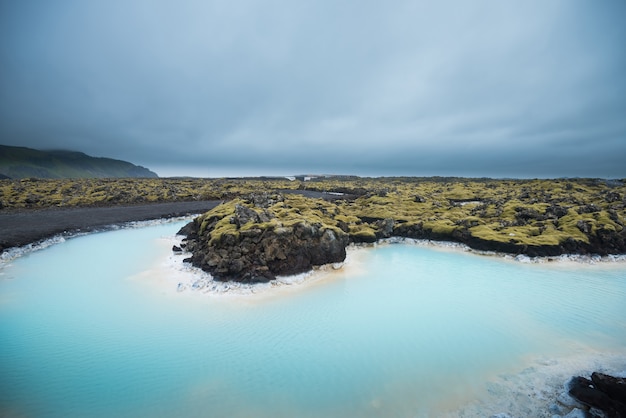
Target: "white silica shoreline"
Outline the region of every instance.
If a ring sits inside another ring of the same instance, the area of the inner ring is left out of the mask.
[[[626,268],[626,255],[611,255],[607,256],[574,254],[548,257],[529,257],[525,255],[514,256],[509,254],[475,250],[464,244],[442,241],[421,240],[398,237],[394,237],[381,240],[372,244],[350,244],[346,249],[347,256],[343,262],[319,266],[308,272],[290,276],[280,276],[275,280],[268,283],[247,284],[230,281],[226,282],[215,280],[211,274],[182,261],[191,255],[189,252],[171,253],[149,273],[161,278],[160,282],[169,288],[165,291],[175,291],[179,293],[198,293],[211,296],[227,297],[276,293],[285,287],[302,287],[330,279],[335,271],[341,270],[349,274],[361,270],[363,257],[367,257],[367,252],[383,246],[400,244],[427,247],[443,251],[456,251],[488,257],[493,257],[517,263],[570,265],[574,267],[589,266],[600,264],[604,266],[612,265],[618,268]],[[164,247],[180,246],[183,236],[163,237],[162,243]]]

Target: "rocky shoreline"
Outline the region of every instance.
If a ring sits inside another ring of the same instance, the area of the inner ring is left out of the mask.
[[[292,275],[308,271],[319,265],[341,262],[345,259],[345,247],[351,243],[373,243],[394,237],[421,240],[446,241],[463,244],[474,250],[532,257],[552,257],[564,255],[604,256],[626,254],[626,229],[595,228],[593,232],[589,229],[583,239],[567,238],[555,244],[535,245],[512,239],[507,242],[485,239],[472,234],[470,227],[459,227],[443,230],[428,229],[422,222],[410,223],[400,219],[353,215],[345,212],[345,205],[297,196],[261,193],[228,202],[198,217],[181,229],[179,233],[185,236],[181,247],[192,255],[185,260],[213,275],[216,280],[249,283],[266,282],[272,280],[278,275]]]
[[[600,418],[604,417],[609,418],[626,418],[626,379],[613,376],[598,372],[592,372],[590,379],[580,376],[573,377],[569,384],[568,394],[574,398],[584,406],[577,409],[581,411],[586,410],[591,416]]]
[[[551,245],[534,245],[512,242],[493,241],[473,236],[466,230],[456,230],[451,233],[437,233],[424,229],[419,225],[404,228],[402,224],[393,229],[392,236],[408,238],[458,242],[466,245],[474,250],[487,251],[532,257],[551,257],[565,255],[593,255],[604,256],[622,254],[626,254],[626,234],[610,230],[598,230],[596,235],[589,234],[588,242],[571,239],[567,239],[559,244]]]
[[[626,376],[624,357],[614,353],[590,354],[555,359],[545,358],[535,359],[528,363],[528,367],[513,373],[503,373],[489,380],[486,384],[486,392],[454,411],[441,415],[449,418],[468,417],[511,418],[531,417],[544,418],[623,418],[623,415],[617,415],[579,400],[570,393],[580,379],[590,380],[580,376],[603,376],[614,381],[623,381]],[[610,400],[609,405],[615,402],[623,404],[623,397],[622,400]],[[623,390],[624,386],[619,386],[618,391]]]

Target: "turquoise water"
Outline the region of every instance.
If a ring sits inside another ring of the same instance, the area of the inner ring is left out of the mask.
[[[175,293],[176,279],[168,283],[163,260],[169,256],[172,236],[185,222],[181,221],[135,229],[126,229],[77,237],[4,263],[0,271],[0,416],[33,417],[135,417],[139,416],[238,417],[386,417],[441,416],[479,398],[489,399],[493,379],[512,381],[530,370],[543,379],[571,364],[564,359],[577,358],[576,367],[595,367],[599,360],[610,360],[626,370],[626,265],[617,263],[561,263],[531,264],[437,248],[402,244],[386,245],[351,253],[350,264],[310,284],[295,285],[262,295],[222,297],[196,292]],[[503,385],[497,398],[510,396]]]

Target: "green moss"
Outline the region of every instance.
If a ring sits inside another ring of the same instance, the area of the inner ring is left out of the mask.
[[[362,225],[350,225],[349,230],[349,234],[354,237],[361,241],[371,241],[375,239],[376,235],[376,231],[372,228],[368,226]]]
[[[208,226],[209,222],[208,218],[204,217],[206,218],[201,219],[200,223],[201,225],[199,230],[199,234],[202,235],[206,230]]]
[[[447,199],[459,201],[464,201],[475,200],[477,197],[474,188],[470,186],[466,183],[454,183],[448,185],[442,195]]]
[[[558,245],[564,237],[560,234],[556,233],[546,234],[541,233],[538,228],[530,226],[519,226],[517,227],[510,227],[502,229],[499,233],[508,235],[510,239],[522,244],[537,246],[542,246],[547,245],[551,246]]]
[[[241,229],[242,231],[254,229],[267,230],[272,230],[284,226],[289,226],[274,218],[268,222],[264,222],[258,223],[250,222],[242,226]]]
[[[494,224],[490,225],[480,225],[469,229],[472,236],[488,241],[503,242],[511,242],[522,245],[543,246],[553,246],[558,245],[570,236],[550,226],[543,231],[538,228],[530,226],[522,226],[501,228]]]
[[[611,231],[622,231],[623,227],[612,220],[611,217],[607,211],[603,210],[596,214],[595,213],[594,219],[595,217],[597,227],[601,227],[604,229]]]
[[[341,233],[333,218],[336,208],[333,204],[315,199],[308,199],[301,196],[285,196],[284,202],[280,202],[267,209],[272,218],[266,222],[249,222],[241,226],[241,231],[254,229],[269,230],[280,228],[289,228],[301,223],[316,225],[324,229],[331,229],[337,233]],[[224,234],[238,235],[237,225],[230,220],[235,216],[235,209],[237,205],[247,206],[258,212],[251,204],[241,199],[235,200],[225,203],[202,215],[199,219],[201,223],[201,233],[203,233],[211,222],[218,220],[210,234],[210,242],[214,243],[222,238]]]
[[[580,215],[574,209],[569,209],[568,214],[560,218],[558,222],[558,229],[568,236],[574,239],[588,243],[589,241],[588,236],[581,231],[578,226],[578,221],[586,221],[590,222],[595,223],[595,221],[586,216]]]
[[[470,228],[469,230],[472,236],[488,241],[503,242],[511,242],[515,234],[511,235],[510,231],[504,231],[498,228],[496,225],[492,224],[493,225],[482,225]]]
[[[337,221],[339,221],[343,222],[347,224],[356,224],[361,223],[361,219],[356,216],[352,215],[348,215],[341,213],[343,214],[336,215],[334,219]]]
[[[589,179],[553,180],[494,180],[443,178],[390,178],[370,179],[348,178],[319,179],[313,182],[290,181],[278,179],[104,179],[22,181],[0,180],[0,201],[3,208],[106,205],[221,198],[227,201],[198,219],[202,233],[212,224],[218,223],[211,236],[237,232],[237,225],[229,223],[236,204],[246,204],[240,197],[253,192],[265,192],[302,187],[318,190],[354,190],[364,195],[352,201],[328,202],[293,194],[285,195],[285,202],[278,202],[268,209],[275,217],[268,223],[244,225],[242,229],[290,226],[303,222],[330,228],[347,225],[351,233],[371,237],[376,231],[375,220],[389,218],[406,225],[422,224],[425,229],[444,236],[452,234],[455,230],[468,228],[473,236],[504,242],[513,239],[517,242],[535,245],[552,245],[569,238],[588,243],[588,236],[579,229],[581,220],[590,226],[590,233],[595,234],[599,230],[622,231],[626,213],[623,199],[626,194],[626,185]],[[568,209],[567,214],[557,220],[553,213],[545,210],[553,204]],[[474,205],[458,205],[459,201],[480,200],[484,203]],[[598,208],[592,212],[579,214],[576,210],[587,211],[590,204]],[[518,216],[524,212],[534,211],[538,216]],[[607,198],[617,193],[621,198]],[[415,196],[419,196],[423,202],[416,202]]]
[[[423,223],[423,228],[430,230],[435,234],[444,235],[451,235],[452,233],[457,227],[455,224],[448,220],[444,219],[445,220],[433,221],[427,221]]]
[[[210,239],[210,243],[213,244],[218,240],[222,239],[222,235],[228,234],[238,236],[239,233],[235,224],[231,223],[229,217],[225,217],[218,221],[213,229],[209,234]]]

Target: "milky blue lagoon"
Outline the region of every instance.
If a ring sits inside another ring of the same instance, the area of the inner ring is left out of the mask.
[[[182,271],[167,267],[173,235],[186,221],[181,221],[82,236],[3,262],[0,271],[0,416],[31,417],[133,417],[144,416],[229,417],[341,417],[484,416],[501,411],[524,416],[552,416],[546,409],[570,373],[600,369],[617,372],[626,370],[626,266],[623,262],[590,264],[567,262],[533,264],[432,246],[396,244],[352,251],[344,269],[319,273],[306,282],[246,295],[218,295],[201,291],[175,292]]]

